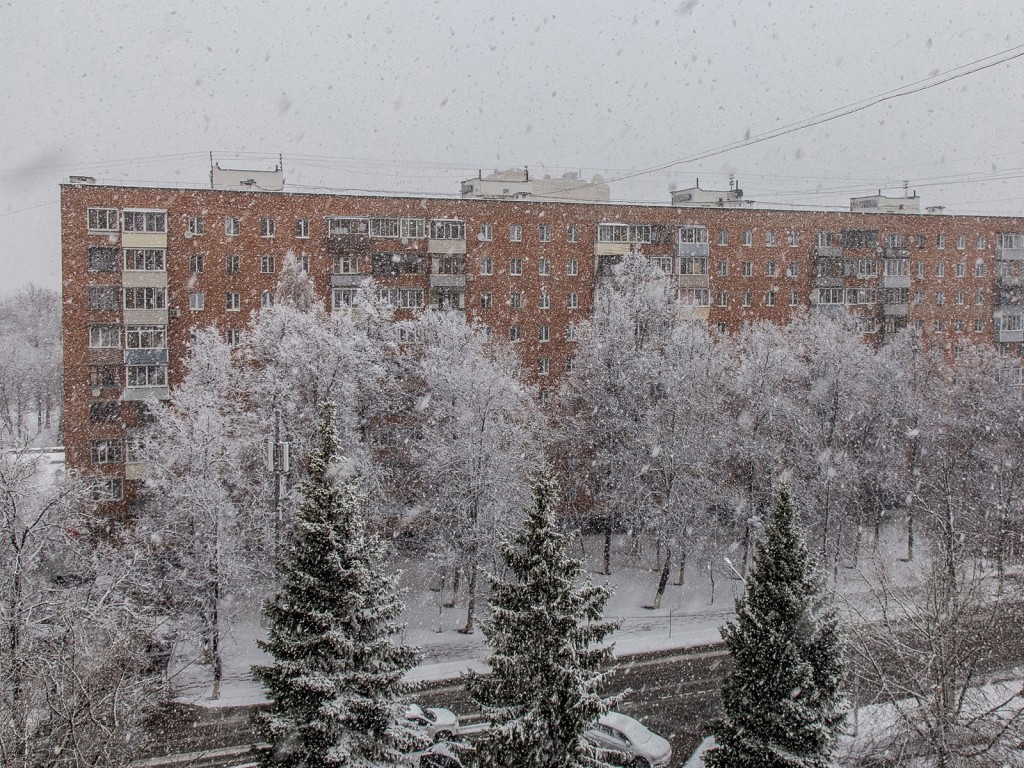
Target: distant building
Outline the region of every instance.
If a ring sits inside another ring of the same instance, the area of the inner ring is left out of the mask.
[[[585,181],[575,172],[564,173],[560,179],[554,179],[547,175],[541,178],[531,178],[528,168],[496,171],[485,177],[480,173],[477,178],[462,181],[461,196],[468,198],[513,199],[517,198],[524,199],[536,198],[546,200],[605,202],[610,201],[610,191],[600,175],[595,175],[591,181]]]
[[[857,212],[902,213],[920,213],[920,198],[916,195],[900,197],[890,197],[882,195],[880,191],[875,195],[852,198],[850,200],[850,211]]]
[[[671,195],[671,202],[673,206],[686,207],[703,207],[734,208],[750,206],[749,202],[743,200],[743,192],[738,185],[730,185],[730,189],[722,191],[712,190],[706,190],[699,187],[699,179],[694,187],[673,191]]]
[[[262,170],[227,169],[220,167],[219,163],[214,163],[211,167],[211,188],[215,190],[230,191],[254,191],[277,192],[283,191],[284,185],[283,166],[278,164],[273,171]]]

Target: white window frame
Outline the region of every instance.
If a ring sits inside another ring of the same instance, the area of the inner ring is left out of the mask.
[[[276,257],[271,254],[260,255],[260,274],[274,274],[276,271]]]
[[[546,291],[541,291],[538,298],[538,309],[542,310],[546,310],[550,309],[550,294]]]
[[[370,219],[370,237],[375,238],[399,238],[401,229],[399,219],[391,217],[375,217]]]
[[[369,219],[364,217],[352,217],[331,216],[326,217],[328,237],[335,237],[355,235],[369,235]]]
[[[573,224],[567,226],[567,243],[579,243],[579,238],[580,230],[578,226]]]
[[[579,273],[579,261],[576,259],[569,259],[566,264],[566,274],[569,276],[577,276]]]
[[[123,289],[123,301],[125,310],[147,310],[156,309],[161,310],[167,308],[167,288],[159,287],[129,287]]]
[[[482,276],[489,276],[493,274],[493,259],[490,257],[482,257],[480,260],[479,274]]]
[[[567,309],[579,309],[579,300],[577,292],[569,292],[567,295]]]
[[[107,349],[120,348],[121,344],[121,325],[108,323],[102,324],[93,324],[89,326],[89,348],[96,349]]]
[[[163,325],[130,325],[125,327],[125,348],[130,349],[167,349],[167,327]]]
[[[273,217],[260,217],[260,237],[270,239],[276,237],[276,219]]]
[[[511,258],[509,264],[509,276],[523,276],[523,258]]]
[[[119,210],[115,208],[105,208],[91,207],[87,209],[87,228],[89,232],[117,232],[120,226]]]
[[[202,291],[194,291],[189,293],[189,309],[192,311],[203,311],[205,307],[205,293]]]
[[[233,312],[237,312],[241,311],[240,293],[241,292],[234,291],[230,292],[226,292],[226,304],[225,302],[226,311]]]
[[[144,248],[125,248],[123,251],[124,271],[166,271],[166,249]]]
[[[426,239],[426,219],[422,218],[401,218],[399,224],[399,230],[401,239],[405,240],[410,239]]]
[[[167,211],[160,209],[124,209],[122,213],[122,231],[127,232],[161,234],[167,234]]]
[[[224,222],[224,232],[226,237],[234,237],[240,235],[240,218],[238,217],[226,216]]]
[[[436,240],[451,240],[456,241],[465,240],[465,221],[460,219],[432,219],[430,223],[430,238]]]
[[[484,223],[479,225],[478,237],[478,241],[487,242],[493,241],[493,223]]]
[[[550,225],[546,224],[540,224],[538,227],[538,238],[540,243],[550,243],[552,240],[552,229]]]
[[[509,242],[522,242],[523,234],[521,225],[517,224],[513,224],[509,226],[509,235],[508,233]]]
[[[550,259],[541,256],[538,260],[538,272],[540,276],[549,276],[551,273],[551,264]]]
[[[295,219],[295,237],[299,239],[309,239],[309,219]]]
[[[127,365],[125,371],[125,388],[167,387],[167,365]]]

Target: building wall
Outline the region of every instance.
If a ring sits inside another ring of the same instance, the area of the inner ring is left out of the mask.
[[[61,197],[65,368],[65,429],[68,467],[110,480],[137,476],[123,441],[144,414],[145,397],[165,397],[181,379],[190,329],[208,325],[244,333],[250,314],[260,308],[262,292],[273,292],[286,256],[306,257],[317,292],[330,307],[333,289],[356,284],[360,277],[333,274],[335,257],[356,256],[361,275],[373,276],[381,288],[421,290],[427,305],[432,287],[464,288],[463,306],[468,320],[490,325],[495,339],[510,340],[511,328],[518,328],[517,350],[528,373],[544,390],[564,373],[575,344],[567,338],[569,327],[589,318],[601,265],[636,246],[646,255],[670,257],[678,273],[680,255],[707,254],[707,275],[672,275],[685,298],[706,289],[708,302],[683,311],[724,331],[735,331],[751,321],[787,322],[797,311],[847,311],[861,316],[869,338],[880,340],[905,322],[933,343],[953,345],[963,339],[1011,342],[1007,349],[1019,348],[1020,332],[996,332],[992,319],[1001,312],[1020,313],[1021,218],[774,210],[678,208],[669,206],[404,197],[378,197],[100,186],[63,185]],[[167,326],[167,387],[126,387],[127,363],[161,359],[159,350],[125,350],[126,325]],[[424,219],[428,237],[405,239],[358,234],[328,236],[328,216]],[[398,252],[422,259],[423,271],[393,276],[371,275],[373,252]],[[597,241],[601,223],[652,225],[655,242],[640,244]],[[125,309],[124,287],[167,287],[167,309]],[[134,245],[166,250],[165,270],[125,270],[124,250]],[[166,233],[123,232],[124,211],[166,212]],[[874,304],[818,307],[819,289],[861,290]],[[875,274],[816,274],[816,268],[837,255],[846,265],[877,261]],[[465,241],[430,239],[431,220],[464,220]],[[90,348],[90,326],[119,325],[119,344],[107,349]],[[117,256],[113,271],[90,269],[89,248],[114,248]],[[109,309],[89,309],[89,287],[115,290],[119,301]],[[119,459],[96,464],[93,447],[103,439],[123,444]],[[843,245],[842,232],[850,230],[878,231],[878,245]],[[707,243],[679,245],[677,231],[684,226],[705,227]],[[906,257],[908,275],[886,277],[884,256]],[[464,275],[438,274],[444,256],[464,258]],[[907,286],[907,304],[883,301],[886,286]],[[112,211],[101,221],[110,231],[89,230],[89,208]],[[113,387],[97,384],[94,372],[104,365],[117,374]],[[1014,248],[997,248],[998,233],[1018,233]],[[204,292],[204,309],[190,309],[189,293]],[[261,273],[261,256],[275,256],[274,272]],[[229,217],[238,220],[238,235],[229,234],[224,224]],[[189,262],[201,254],[204,270],[193,274]],[[308,221],[307,237],[297,235],[296,220]],[[227,293],[239,293],[238,309],[228,308]],[[240,257],[238,272],[227,271],[229,257]],[[273,236],[261,228],[262,219],[274,220]],[[131,501],[133,482],[124,483],[124,502]],[[829,233],[829,245],[818,246],[818,233]],[[898,235],[902,242],[890,248],[888,235]],[[540,307],[542,291],[549,297],[549,309]],[[514,226],[522,233],[518,242],[509,237]],[[541,227],[547,227],[551,241],[542,241]],[[1010,266],[1010,273],[1000,278],[1001,264]],[[575,294],[577,307],[569,308],[569,294]],[[576,261],[577,274],[569,274],[569,262]],[[201,219],[202,233],[189,230]]]

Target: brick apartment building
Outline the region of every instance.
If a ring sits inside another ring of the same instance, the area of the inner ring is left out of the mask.
[[[215,325],[230,343],[239,343],[251,312],[270,302],[286,256],[300,259],[332,310],[343,310],[368,276],[400,315],[429,307],[451,307],[490,327],[495,338],[514,342],[528,372],[543,386],[563,375],[573,353],[575,326],[591,314],[596,283],[616,259],[636,248],[671,275],[682,313],[726,332],[761,319],[784,324],[799,310],[849,311],[866,337],[879,341],[908,326],[931,341],[952,344],[962,339],[989,340],[1015,353],[1024,337],[1024,218],[907,213],[916,209],[880,196],[851,201],[851,212],[761,209],[742,205],[739,193],[673,194],[674,205],[531,199],[529,195],[457,198],[288,193],[265,179],[237,178],[208,190],[99,185],[78,176],[61,188],[65,441],[68,466],[95,478],[94,497],[117,507],[129,502],[144,465],[133,460],[131,436],[149,399],[167,399],[182,375],[190,329]]]

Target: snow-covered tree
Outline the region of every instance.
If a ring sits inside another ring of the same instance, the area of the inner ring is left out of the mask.
[[[3,361],[0,371],[0,429],[22,440],[51,426],[60,408],[62,383],[61,308],[60,293],[30,284],[20,290],[0,299],[0,357]],[[34,431],[29,428],[31,414],[35,416]]]
[[[471,675],[467,688],[492,724],[477,746],[483,767],[547,766],[557,768],[598,765],[593,750],[581,738],[587,728],[616,703],[614,698],[602,698],[597,691],[605,675],[601,669],[611,661],[611,647],[599,645],[616,626],[602,619],[611,588],[581,582],[582,564],[568,555],[569,538],[556,530],[554,511],[558,497],[555,484],[545,471],[534,480],[532,505],[521,531],[502,546],[502,558],[509,573],[509,579],[491,578],[490,614],[481,624],[492,651],[489,676]]]
[[[273,665],[253,667],[254,676],[265,687],[271,706],[257,717],[258,729],[271,746],[261,758],[262,765],[319,768],[323,766],[382,766],[398,764],[402,754],[418,746],[421,736],[404,720],[405,705],[400,699],[403,674],[417,663],[417,649],[395,641],[396,619],[403,608],[396,591],[397,576],[384,574],[385,549],[382,540],[366,530],[362,509],[365,503],[356,479],[345,476],[350,468],[339,452],[334,402],[324,402],[318,424],[319,443],[310,459],[309,477],[300,487],[305,500],[296,514],[292,543],[278,564],[280,587],[275,597],[264,605],[264,615],[270,624],[268,639],[259,645],[274,658]]]
[[[421,438],[412,444],[416,481],[422,503],[429,508],[438,532],[436,543],[465,577],[467,596],[467,619],[463,632],[473,632],[478,569],[493,560],[496,538],[515,529],[521,509],[529,493],[528,470],[539,454],[540,420],[532,388],[522,383],[519,359],[505,346],[489,342],[481,330],[467,325],[460,312],[431,312],[420,321],[416,330],[422,340],[422,349],[408,353],[415,356],[413,374],[421,392],[417,408]]]
[[[814,571],[787,489],[779,493],[771,520],[767,524],[747,579],[747,592],[736,604],[737,619],[723,627],[722,636],[736,666],[723,681],[722,694],[725,715],[714,729],[718,748],[708,753],[706,761],[711,768],[824,768],[831,767],[837,738],[846,716],[841,688],[844,672],[842,643],[836,613],[824,607],[820,576]]]

